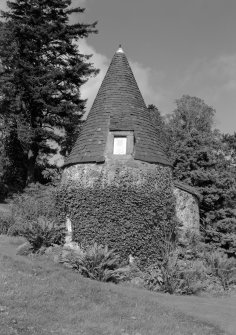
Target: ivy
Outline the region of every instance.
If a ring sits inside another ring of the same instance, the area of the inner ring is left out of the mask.
[[[111,167],[104,165],[102,168],[98,166],[78,165],[65,170],[64,175],[66,175],[58,193],[58,208],[60,208],[62,218],[64,221],[67,214],[70,218],[72,223],[73,233],[73,240],[83,245],[91,245],[95,242],[105,245],[115,250],[125,259],[131,254],[139,259],[142,264],[149,264],[156,261],[160,256],[163,240],[175,230],[176,223],[175,216],[175,203],[171,179],[171,172],[170,168],[161,166],[152,166],[149,168],[133,168],[125,166]],[[95,172],[99,169],[99,173]]]

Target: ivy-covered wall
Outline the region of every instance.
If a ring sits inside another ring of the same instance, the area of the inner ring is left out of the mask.
[[[125,161],[110,161],[103,164],[82,164],[74,165],[64,170],[61,186],[58,196],[58,200],[61,211],[71,219],[73,231],[73,240],[83,245],[90,244],[96,241],[101,244],[106,244],[110,247],[116,249],[125,259],[131,254],[137,257],[145,264],[153,262],[158,259],[163,240],[176,225],[175,212],[175,198],[173,194],[172,172],[170,167],[131,160]]]

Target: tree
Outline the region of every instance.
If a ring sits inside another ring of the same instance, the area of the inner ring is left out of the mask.
[[[51,146],[53,142],[59,146],[62,153],[67,154],[73,142],[78,125],[83,114],[86,101],[81,99],[80,89],[90,76],[96,75],[97,71],[89,62],[90,56],[81,54],[78,48],[78,40],[96,32],[96,23],[90,24],[77,23],[69,25],[69,15],[75,13],[82,14],[85,10],[79,7],[71,8],[71,0],[16,0],[8,2],[9,11],[2,12],[2,20],[0,28],[0,56],[2,67],[0,75],[0,113],[4,119],[9,139],[14,137],[16,147],[26,174],[26,183],[34,182],[36,169],[45,156],[54,154],[57,150]]]
[[[183,95],[181,98],[176,100],[177,107],[172,114],[168,115],[169,124],[171,124],[175,131],[180,131],[186,134],[189,133],[194,129],[200,132],[205,132],[211,131],[214,123],[214,119],[215,111],[212,107],[208,106],[202,99],[196,97],[192,97],[188,95]]]
[[[233,169],[236,174],[236,133],[232,134],[224,134],[222,138],[223,145],[225,146],[225,150],[227,157],[228,160],[230,160],[232,169]]]
[[[214,109],[206,105],[204,101],[196,97],[184,96],[177,101],[177,108],[168,118],[166,124],[169,140],[169,145],[168,150],[173,162],[175,178],[188,184],[196,188],[202,195],[202,199],[200,206],[201,227],[206,241],[226,249],[228,253],[236,255],[236,219],[234,210],[236,202],[236,182],[228,152],[229,152],[223,141],[223,137],[221,133],[213,129],[214,113]]]

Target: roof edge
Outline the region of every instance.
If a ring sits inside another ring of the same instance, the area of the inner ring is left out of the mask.
[[[174,185],[175,187],[187,192],[195,196],[200,202],[202,199],[202,195],[193,187],[189,185],[176,180],[174,180]]]
[[[134,155],[134,159],[137,160],[148,163],[153,164],[160,164],[171,167],[172,169],[173,167],[173,165],[166,159],[157,158],[153,159],[143,158],[139,156],[135,157]]]

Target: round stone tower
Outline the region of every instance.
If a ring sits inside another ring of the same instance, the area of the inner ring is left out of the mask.
[[[115,54],[76,143],[64,165],[64,171],[62,180],[60,201],[65,213],[72,223],[73,240],[81,244],[90,244],[95,242],[105,244],[119,251],[122,256],[126,257],[130,254],[138,257],[144,262],[154,261],[158,256],[158,251],[164,238],[171,233],[175,224],[175,200],[173,191],[172,166],[166,156],[158,134],[152,123],[146,106],[124,52],[120,46]]]

